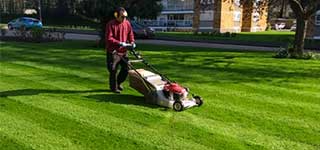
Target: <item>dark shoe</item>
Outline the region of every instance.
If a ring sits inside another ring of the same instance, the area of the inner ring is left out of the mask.
[[[118,90],[112,90],[112,92],[117,93],[121,93],[121,91],[117,89]]]
[[[122,85],[118,85],[118,90],[122,91],[123,90],[123,86]]]

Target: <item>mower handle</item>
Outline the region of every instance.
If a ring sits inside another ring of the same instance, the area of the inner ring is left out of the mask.
[[[136,46],[136,44],[127,43],[123,42],[120,42],[120,46],[122,47],[135,48]]]

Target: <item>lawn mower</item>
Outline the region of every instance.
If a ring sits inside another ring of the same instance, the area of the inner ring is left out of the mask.
[[[146,61],[135,49],[135,45],[129,44],[123,44],[122,46],[126,47],[135,58],[136,59],[131,61],[127,62],[129,67],[129,85],[136,90],[142,94],[143,94],[146,102],[152,104],[156,104],[165,107],[173,108],[175,111],[179,111],[196,106],[202,106],[203,102],[202,98],[191,93],[188,88],[182,86],[177,83],[172,81],[167,77],[162,74]],[[146,69],[140,68],[138,69],[132,64],[140,62],[145,65]]]

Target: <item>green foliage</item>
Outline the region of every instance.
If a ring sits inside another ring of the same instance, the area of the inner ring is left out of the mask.
[[[284,48],[280,47],[276,52],[276,54],[272,57],[277,58],[288,58],[289,55],[288,50],[287,50]]]
[[[236,37],[237,33],[233,33],[229,32],[221,33],[218,31],[214,31],[212,32],[200,32],[200,34],[197,32],[192,35],[196,35],[206,36],[219,37],[225,37],[229,38],[232,37]]]
[[[272,30],[272,26],[270,22],[268,22],[267,26],[266,31],[271,31]]]
[[[7,31],[6,27],[5,29],[6,25],[2,25],[1,23],[0,28],[2,37],[3,36],[5,36],[7,32]]]
[[[45,32],[43,28],[33,28],[30,30],[31,38],[32,38],[37,41],[41,41],[43,38]]]
[[[277,50],[275,55],[272,57],[277,58],[288,58],[297,59],[301,59],[310,60],[308,59],[319,60],[320,58],[320,54],[318,52],[314,51],[315,52],[310,51],[306,52],[301,56],[300,56],[295,52],[293,47],[291,46],[293,45],[289,45],[287,49],[281,47]]]
[[[215,40],[231,40],[249,42],[273,42],[278,44],[280,43],[284,43],[284,44],[293,42],[294,34],[294,32],[274,31],[254,32],[249,32],[231,33],[232,38],[226,37],[225,38],[224,33],[221,33],[217,31],[213,31],[210,35],[200,35],[202,34],[196,35],[190,33],[192,32],[160,32],[156,33],[156,37],[169,37],[173,38],[186,40],[191,39]]]
[[[221,32],[220,32],[216,30],[215,30],[210,34],[213,36],[221,36]]]
[[[237,33],[231,33],[231,37],[236,37],[237,35]]]
[[[131,0],[120,1],[106,0],[83,0],[85,1],[81,1],[77,8],[79,13],[83,15],[91,18],[95,18],[101,20],[109,20],[113,18],[113,14],[114,10],[118,7],[124,7],[127,11],[129,15],[129,18],[137,17],[140,18],[154,18],[159,14],[162,9],[162,7],[160,3],[159,4],[160,0],[141,0],[137,1]]]
[[[101,40],[99,41],[104,44],[105,40],[103,39],[105,39],[104,34],[105,36],[105,27],[108,21],[109,21],[114,18],[113,14],[115,9],[118,7],[123,7],[127,10],[129,17],[129,18],[133,19],[133,17],[144,18],[155,18],[160,12],[162,8],[161,1],[162,0],[138,0],[140,1],[132,0],[117,1],[111,0],[84,0],[79,3],[79,4],[77,8],[79,13],[80,14],[88,18],[96,19],[99,20],[100,24],[99,28]]]
[[[311,59],[320,60],[320,54],[317,52],[312,52],[311,51],[304,53],[304,54],[302,58],[303,59]]]
[[[224,35],[226,37],[231,37],[231,33],[229,32],[225,32]]]

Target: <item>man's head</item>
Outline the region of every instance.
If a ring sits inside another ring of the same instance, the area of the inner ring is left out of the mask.
[[[122,7],[120,7],[116,9],[114,13],[114,16],[118,22],[123,22],[126,18],[128,16],[127,11]]]

